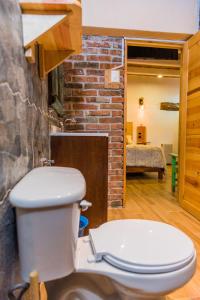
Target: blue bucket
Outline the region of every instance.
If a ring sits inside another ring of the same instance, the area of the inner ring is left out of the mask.
[[[80,217],[79,230],[79,237],[85,236],[84,235],[84,231],[87,226],[88,226],[89,222],[89,221],[86,217],[81,215]]]

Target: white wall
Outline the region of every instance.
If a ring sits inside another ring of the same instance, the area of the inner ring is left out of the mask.
[[[199,17],[198,0],[82,0],[83,12],[83,26],[124,29],[135,30],[156,31],[182,33],[194,33],[198,31],[199,24],[198,23]]]
[[[136,127],[141,124],[147,127],[147,141],[151,143],[151,145],[157,145],[159,146],[163,143],[169,144],[173,144],[173,151],[178,152],[178,132],[179,112],[175,111],[164,111],[160,110],[160,102],[168,101],[169,102],[179,102],[179,79],[175,78],[164,78],[160,79],[153,77],[129,75],[128,78],[127,101],[127,120],[133,122],[134,132],[133,138],[136,143]],[[141,112],[139,109],[138,100],[140,97],[144,97],[144,111]]]

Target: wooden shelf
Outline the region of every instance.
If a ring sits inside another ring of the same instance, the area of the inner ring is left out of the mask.
[[[37,45],[39,49],[39,63],[40,77],[42,78],[66,59],[69,55],[81,52],[82,42],[82,10],[80,2],[75,0],[38,0],[28,1],[20,0],[19,2],[21,7],[22,13],[24,44],[28,61],[33,63],[35,61],[34,54],[34,49]]]

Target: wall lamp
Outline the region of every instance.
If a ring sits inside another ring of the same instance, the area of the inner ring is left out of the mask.
[[[139,99],[139,108],[140,110],[144,110],[144,98],[142,97],[140,98]]]

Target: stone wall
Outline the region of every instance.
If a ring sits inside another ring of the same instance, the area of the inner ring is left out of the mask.
[[[32,66],[28,65],[24,57],[24,51],[22,43],[22,31],[21,14],[19,6],[16,0],[8,0],[4,1],[0,1],[0,96],[0,300],[7,300],[7,290],[12,284],[19,280],[17,271],[18,261],[17,256],[16,237],[15,218],[14,211],[10,206],[8,200],[8,195],[11,188],[31,169],[39,164],[39,160],[41,156],[48,156],[49,151],[48,128],[48,123],[44,113],[47,112],[47,87],[46,82],[41,82],[38,75],[36,66]]]
[[[77,123],[74,130],[92,132],[109,132],[109,206],[118,206],[122,205],[123,189],[123,127],[124,119],[123,115],[124,111],[124,73],[122,69],[121,74],[121,87],[117,89],[105,89],[104,84],[104,76],[105,70],[122,64],[124,59],[123,54],[123,38],[93,36],[83,36],[83,49],[82,54],[74,56],[69,60],[64,63],[65,91],[65,103],[64,103],[66,114],[69,118],[74,118]]]

